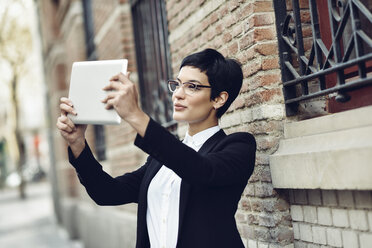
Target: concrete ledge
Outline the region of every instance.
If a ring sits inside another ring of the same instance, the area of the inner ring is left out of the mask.
[[[303,121],[290,123],[285,123],[285,137],[280,143],[278,151],[270,157],[270,166],[273,184],[275,188],[331,189],[372,190],[372,106],[367,107]]]

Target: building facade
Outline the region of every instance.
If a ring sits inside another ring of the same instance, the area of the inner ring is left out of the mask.
[[[165,82],[169,78],[177,75],[181,59],[191,53],[210,47],[219,50],[223,55],[240,60],[244,75],[243,86],[239,96],[220,121],[220,126],[228,133],[247,131],[255,136],[257,143],[256,163],[254,172],[242,196],[236,216],[239,231],[246,247],[369,247],[372,243],[372,172],[370,165],[372,150],[371,65],[371,34],[367,27],[371,25],[371,2],[366,0],[331,1],[237,0],[195,0],[191,1],[177,0],[107,0],[38,0],[45,67],[45,76],[49,91],[50,123],[55,123],[59,114],[59,97],[68,95],[70,71],[73,61],[128,58],[133,81],[139,85],[142,108],[157,121],[182,138],[186,128],[171,121],[170,95],[167,91]],[[96,206],[79,183],[74,170],[68,163],[66,145],[55,128],[52,134],[54,142],[56,191],[58,196],[55,201],[56,217],[72,238],[82,239],[86,247],[135,247],[136,206],[102,207]],[[135,169],[145,162],[146,155],[132,144],[136,133],[125,122],[118,126],[89,126],[86,138],[106,170],[114,177]]]

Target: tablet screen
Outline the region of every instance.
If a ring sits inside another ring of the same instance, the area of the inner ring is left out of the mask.
[[[72,102],[77,113],[77,116],[69,115],[69,118],[76,124],[98,124],[102,125],[111,124],[120,124],[121,119],[114,109],[109,110],[105,109],[105,104],[100,101],[106,97],[107,92],[102,90],[102,88],[109,84],[109,81],[111,77],[121,72],[126,74],[128,61],[125,59],[121,59],[117,60],[110,60],[92,61],[74,62],[72,68],[69,92],[69,98]]]

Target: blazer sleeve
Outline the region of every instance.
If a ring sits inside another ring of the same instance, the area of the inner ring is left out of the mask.
[[[205,184],[213,186],[219,186],[239,184],[246,184],[253,171],[255,162],[256,143],[254,137],[248,133],[237,133],[226,136],[223,140],[218,143],[212,151],[206,154],[201,154],[184,144],[156,122],[151,119],[146,130],[144,137],[137,136],[134,144],[164,165],[173,170],[176,174],[189,183],[201,184]]]
[[[95,159],[86,141],[86,147],[79,156],[80,157],[75,158],[70,148],[68,150],[69,161],[76,170],[79,179],[81,183],[85,188],[90,197],[99,205],[119,205],[127,203],[138,203],[138,196],[140,185],[148,164],[151,159],[149,157],[144,165],[135,171],[115,178],[112,177],[104,171],[103,172],[102,165]]]

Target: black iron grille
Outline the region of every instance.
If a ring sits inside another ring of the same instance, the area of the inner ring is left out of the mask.
[[[279,52],[285,102],[287,115],[293,115],[297,113],[298,105],[301,101],[327,95],[334,93],[336,100],[340,102],[347,102],[350,98],[347,92],[365,87],[372,84],[372,59],[372,29],[371,0],[311,0],[307,3],[301,2],[301,7],[298,0],[273,0],[275,12]],[[329,16],[326,20],[329,26],[327,32],[320,28],[324,23],[324,16],[320,16],[324,7]],[[332,76],[335,83],[330,83]],[[308,88],[311,83],[311,89]]]

